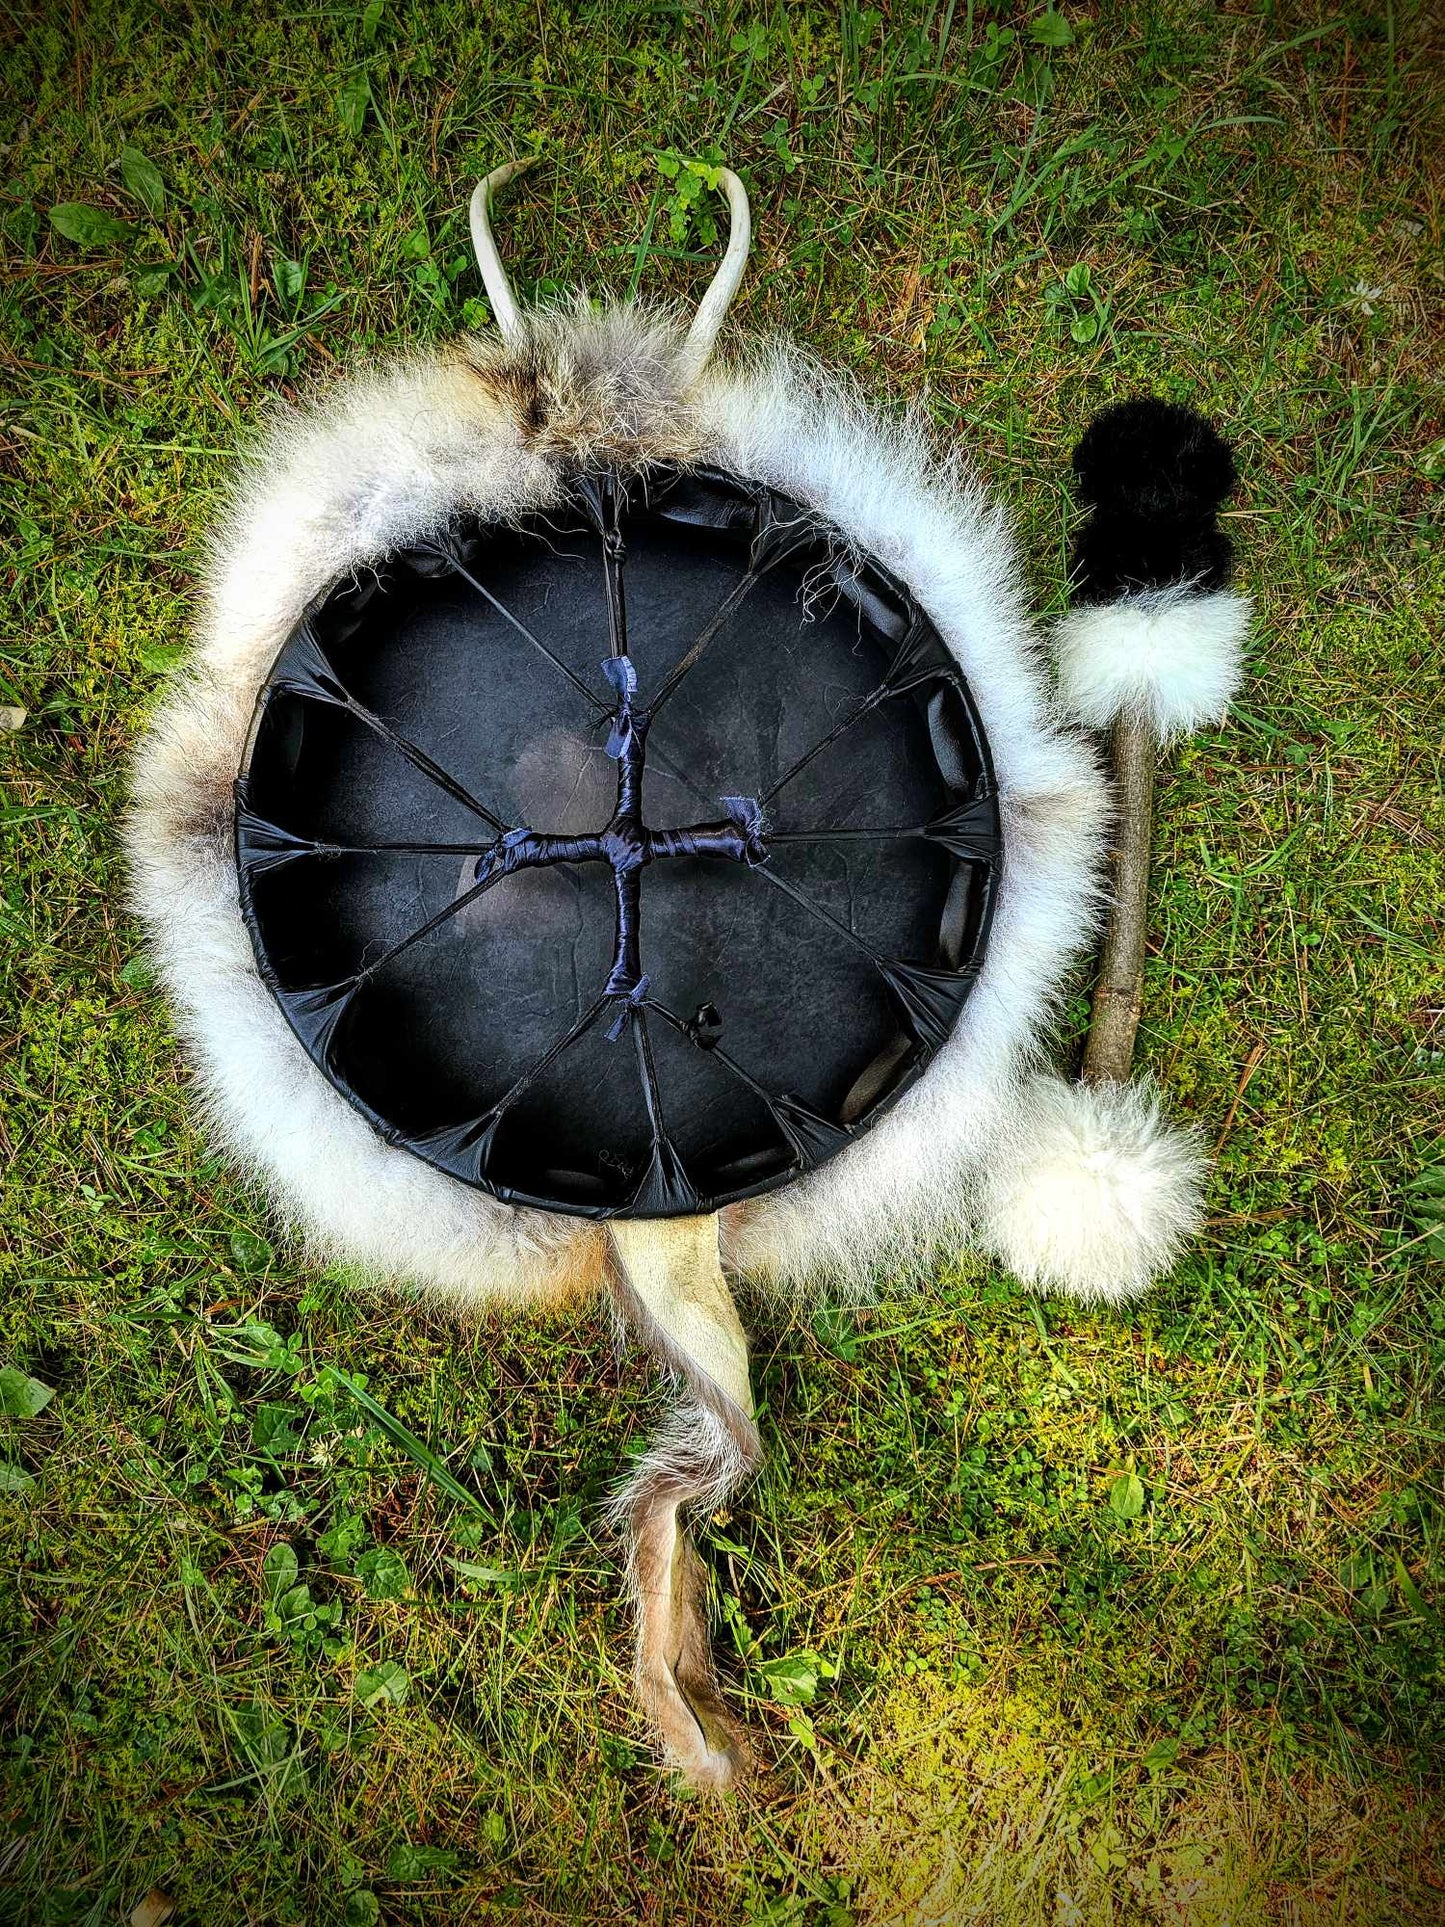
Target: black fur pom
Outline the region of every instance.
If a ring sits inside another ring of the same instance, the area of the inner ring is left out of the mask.
[[[1226,443],[1203,417],[1183,406],[1145,396],[1106,407],[1090,422],[1072,457],[1079,499],[1096,507],[1149,519],[1192,520],[1211,516],[1229,495],[1236,481],[1233,457]]]
[[[1076,538],[1073,561],[1076,602],[1107,602],[1131,590],[1190,582],[1204,592],[1220,588],[1229,580],[1233,547],[1216,521],[1217,510],[1235,485],[1235,466],[1229,447],[1203,417],[1177,404],[1144,397],[1106,407],[1090,424],[1072,455],[1078,493],[1094,511]]]

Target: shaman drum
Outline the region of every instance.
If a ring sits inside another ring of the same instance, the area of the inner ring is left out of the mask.
[[[195,1066],[209,1127],[320,1252],[468,1305],[523,1305],[603,1292],[672,1373],[679,1403],[615,1500],[637,1612],[636,1684],[667,1757],[700,1786],[735,1780],[749,1752],[713,1678],[686,1508],[717,1506],[759,1457],[745,1342],[729,1281],[752,1281],[795,1300],[971,1235],[1032,1283],[1105,1299],[1140,1290],[1197,1222],[1201,1160],[1127,1077],[1141,928],[1108,954],[1119,967],[1106,1075],[1080,1087],[1039,1071],[1040,1040],[1069,964],[1091,939],[1099,896],[1107,791],[1094,754],[1052,703],[1006,524],[917,421],[888,421],[798,352],[776,343],[729,367],[708,360],[748,251],[747,196],[721,169],[733,221],[725,261],[690,328],[636,303],[520,311],[492,241],[488,207],[509,166],[473,196],[473,233],[498,332],[325,391],[260,444],[217,544],[196,651],[147,734],[129,832],[135,901]],[[1195,423],[1145,410],[1095,440],[1086,478],[1101,521],[1084,570],[1098,579],[1063,635],[1064,695],[1095,728],[1117,716],[1137,772],[1159,738],[1219,711],[1232,685],[1242,617],[1221,588],[1159,576],[1149,558],[1217,554]],[[1120,902],[1139,902],[1147,875],[1147,785],[1146,800]]]

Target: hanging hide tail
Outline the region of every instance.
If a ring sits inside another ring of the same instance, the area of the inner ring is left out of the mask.
[[[626,1548],[628,1577],[636,1616],[635,1685],[641,1704],[662,1742],[665,1761],[697,1789],[723,1790],[747,1776],[753,1761],[743,1730],[722,1701],[713,1666],[705,1608],[706,1572],[686,1530],[687,1512],[706,1514],[721,1506],[761,1458],[749,1383],[746,1339],[721,1268],[716,1214],[663,1219],[613,1220],[609,1228],[617,1265],[615,1290],[621,1317],[674,1373],[681,1398],[610,1508]]]
[[[1236,481],[1232,452],[1206,421],[1186,408],[1144,397],[1105,409],[1090,425],[1073,454],[1077,493],[1092,511],[1075,540],[1073,609],[1054,628],[1059,705],[1070,721],[1110,735],[1115,784],[1111,903],[1079,1083],[1041,1074],[1026,1084],[991,1169],[980,1183],[981,1240],[1023,1281],[1089,1301],[1119,1302],[1137,1295],[1176,1259],[1201,1222],[1207,1165],[1194,1132],[1172,1125],[1155,1090],[1130,1076],[1141,1005],[1145,959],[1154,771],[1161,749],[1201,726],[1222,720],[1239,679],[1251,604],[1228,589],[1233,549],[1216,516]]]

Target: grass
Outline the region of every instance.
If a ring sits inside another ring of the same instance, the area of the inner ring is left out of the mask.
[[[1415,5],[922,6],[473,5],[58,7],[3,11],[4,510],[0,701],[28,714],[1,742],[5,1012],[0,1417],[4,1773],[0,1916],[23,1923],[114,1923],[160,1886],[185,1924],[548,1921],[1422,1923],[1442,1918],[1445,1514],[1441,1485],[1445,1135],[1441,623],[1445,608],[1441,20]],[[756,1331],[768,1469],[705,1533],[731,1687],[776,1756],[774,1796],[709,1807],[672,1794],[631,1727],[615,1568],[595,1504],[656,1408],[644,1364],[616,1361],[603,1326],[463,1329],[299,1263],[188,1122],[184,1070],[122,904],[116,837],[127,751],[184,639],[196,562],[238,443],[272,400],[341,365],[486,320],[465,243],[465,196],[481,169],[534,147],[555,161],[507,206],[504,242],[526,295],[585,281],[690,296],[708,272],[710,213],[690,162],[726,154],[751,187],[759,240],[740,318],[794,331],[889,399],[921,398],[1017,513],[1044,608],[1063,595],[1067,450],[1095,406],[1144,388],[1204,405],[1237,443],[1244,480],[1232,523],[1259,614],[1254,669],[1229,727],[1186,746],[1163,779],[1144,1059],[1219,1149],[1207,1235],[1174,1276],[1128,1318],[1038,1302],[971,1261],[943,1266],[932,1294]]]

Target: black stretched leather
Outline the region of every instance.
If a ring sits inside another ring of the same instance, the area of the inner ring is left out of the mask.
[[[236,845],[241,904],[262,976],[315,1063],[389,1141],[500,1197],[585,1216],[662,1215],[713,1209],[784,1183],[840,1150],[919,1076],[952,1030],[983,960],[1002,851],[988,746],[959,667],[901,583],[776,491],[717,472],[579,476],[562,508],[503,527],[461,523],[338,584],[311,606],[279,654],[263,690],[237,790]]]

